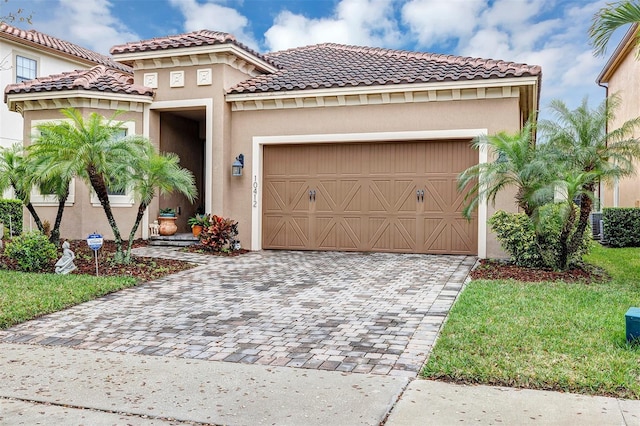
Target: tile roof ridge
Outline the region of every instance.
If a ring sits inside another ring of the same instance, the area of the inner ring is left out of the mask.
[[[500,71],[504,71],[508,69],[516,69],[534,74],[538,74],[542,71],[540,66],[501,60],[476,57],[413,51],[406,50],[364,46],[343,44],[331,42],[327,42],[318,44],[296,47],[280,51],[272,52],[268,53],[267,56],[276,56],[283,54],[313,50],[317,49],[330,48],[357,53],[371,54],[393,58],[404,57],[408,59],[422,59],[452,64],[465,64],[473,66],[481,66],[487,69],[497,67]]]
[[[132,69],[126,65],[114,61],[110,56],[104,55],[63,39],[38,31],[32,28],[28,30],[21,29],[5,23],[0,23],[0,32],[12,37],[33,43],[43,47],[76,57],[82,60],[91,62],[95,64],[102,64],[115,69],[132,73]]]
[[[170,35],[135,41],[113,46],[109,51],[113,55],[140,52],[158,51],[179,48],[188,48],[193,46],[197,46],[221,44],[231,44],[236,46],[248,53],[273,66],[278,67],[273,63],[264,55],[242,43],[231,33],[206,29],[200,30]]]
[[[125,49],[129,51],[133,48],[154,43],[160,43],[179,39],[187,36],[202,35],[206,35],[214,38],[219,35],[230,41],[237,41],[235,37],[229,33],[204,29],[196,31],[153,37],[148,39],[144,39],[136,41],[128,42],[112,46],[110,50],[111,53],[125,53]]]

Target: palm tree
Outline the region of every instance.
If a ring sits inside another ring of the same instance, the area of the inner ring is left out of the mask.
[[[0,148],[0,193],[9,188],[12,188],[17,199],[21,200],[32,216],[39,230],[43,232],[44,228],[42,222],[30,200],[30,196],[32,185],[31,174],[29,171],[29,165],[24,154],[24,147],[19,143],[9,147]]]
[[[594,15],[592,23],[589,30],[589,35],[591,39],[591,43],[594,48],[594,53],[599,56],[606,52],[606,47],[614,32],[619,28],[626,25],[640,23],[640,3],[629,1],[620,1],[608,5],[602,8]],[[640,42],[640,38],[636,37],[636,43]]]
[[[599,182],[609,183],[615,180],[634,174],[634,161],[640,160],[640,141],[633,136],[633,132],[640,124],[640,118],[627,121],[617,129],[607,132],[606,124],[614,119],[614,112],[621,102],[618,96],[611,96],[594,109],[589,108],[587,97],[575,110],[571,110],[560,100],[553,100],[550,107],[556,120],[545,120],[538,123],[542,138],[547,141],[554,158],[552,162],[557,164],[561,170],[581,176],[580,187],[574,189],[579,198],[580,211],[577,227],[569,243],[569,252],[575,252],[582,242],[592,208],[595,188]]]
[[[194,200],[197,192],[193,175],[189,170],[179,167],[179,157],[173,153],[158,154],[150,143],[144,155],[136,159],[130,184],[139,202],[135,222],[130,232],[127,250],[125,256],[125,262],[129,261],[134,238],[144,214],[157,192],[162,195],[177,191],[185,195],[190,202]]]
[[[38,153],[50,159],[50,175],[75,174],[89,183],[101,204],[113,233],[116,246],[115,261],[120,262],[124,260],[121,235],[111,209],[108,188],[112,182],[126,182],[135,160],[144,154],[145,147],[149,142],[144,138],[135,135],[123,138],[118,137],[122,130],[122,124],[93,113],[85,120],[81,113],[73,108],[62,109],[63,114],[69,121],[43,124],[37,127],[40,132],[49,136],[39,141]]]
[[[538,204],[534,198],[547,181],[548,169],[538,154],[533,138],[534,125],[533,120],[529,120],[518,133],[510,134],[503,132],[489,136],[485,135],[478,137],[474,142],[474,148],[496,153],[498,157],[495,161],[474,165],[460,174],[458,180],[458,187],[460,191],[469,186],[469,190],[464,200],[466,204],[462,214],[468,219],[476,205],[485,199],[494,203],[497,195],[502,190],[511,186],[517,188],[516,199],[517,205],[531,218]]]
[[[40,136],[36,137],[33,144],[27,147],[28,156],[31,167],[30,177],[33,184],[37,186],[42,194],[51,194],[55,196],[58,202],[58,206],[55,220],[49,238],[51,242],[57,245],[59,242],[60,232],[60,228],[65,207],[69,194],[71,181],[75,176],[74,171],[68,168],[58,168],[56,162],[56,158],[51,158],[50,154],[50,150],[40,148],[48,143],[52,143],[51,139],[57,136],[46,132],[41,132]]]

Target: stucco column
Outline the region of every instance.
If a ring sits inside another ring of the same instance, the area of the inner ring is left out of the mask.
[[[210,161],[211,161],[211,174],[210,187],[211,205],[210,212],[219,215],[224,215],[224,187],[227,169],[224,152],[225,143],[224,139],[225,133],[225,103],[224,96],[215,96],[213,99],[213,104],[211,122],[212,141]],[[218,93],[224,93],[221,83],[217,88]]]

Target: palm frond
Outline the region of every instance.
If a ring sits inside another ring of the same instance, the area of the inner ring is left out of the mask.
[[[624,26],[640,22],[640,3],[633,1],[621,1],[607,5],[602,8],[595,14],[589,29],[590,42],[593,47],[595,56],[601,56],[605,54],[607,46],[612,36],[616,30]]]

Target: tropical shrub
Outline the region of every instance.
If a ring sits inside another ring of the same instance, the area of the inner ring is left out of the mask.
[[[510,213],[500,210],[495,213],[489,220],[489,224],[491,228],[496,234],[499,241],[503,249],[509,254],[516,265],[527,267],[539,267],[543,266],[542,257],[538,248],[536,240],[535,226],[529,217],[524,213]]]
[[[199,236],[200,243],[208,250],[216,252],[227,252],[233,250],[236,242],[236,238],[238,234],[238,223],[230,218],[225,218],[215,215],[211,215],[208,221],[208,225],[203,227],[202,231]]]
[[[47,236],[38,231],[32,231],[17,236],[7,243],[4,253],[7,257],[15,261],[19,269],[25,272],[41,272],[45,270],[57,256],[56,246],[50,242]]]
[[[603,208],[604,234],[610,246],[617,247],[640,247],[640,208]]]
[[[560,262],[560,235],[564,221],[563,215],[566,205],[560,204],[548,204],[538,209],[537,228],[532,219],[523,213],[510,213],[503,211],[496,212],[489,220],[489,224],[495,233],[504,250],[509,254],[516,265],[525,267],[538,268],[562,269]],[[579,248],[570,259],[569,263],[574,264],[582,259],[583,255],[587,253],[591,244],[591,235],[589,231],[584,236],[582,243]]]

